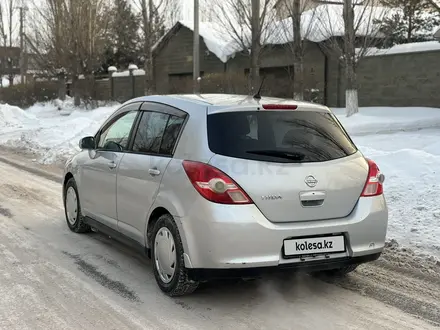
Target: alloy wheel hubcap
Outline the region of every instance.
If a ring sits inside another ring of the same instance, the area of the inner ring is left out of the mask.
[[[69,187],[66,193],[66,206],[67,218],[70,224],[73,225],[76,223],[78,214],[78,209],[77,196],[75,191],[73,187]]]
[[[154,258],[156,267],[160,277],[163,282],[167,283],[171,282],[174,276],[176,267],[176,249],[174,239],[172,234],[167,227],[163,227],[159,229],[156,235],[154,243],[155,244],[154,253]]]

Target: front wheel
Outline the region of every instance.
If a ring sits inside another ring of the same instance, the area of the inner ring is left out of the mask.
[[[65,213],[67,224],[70,230],[76,233],[83,233],[91,231],[91,227],[85,223],[84,223],[82,214],[81,213],[78,191],[74,177],[68,180],[65,186],[64,197],[64,203]]]
[[[151,246],[153,267],[155,278],[158,285],[163,292],[170,296],[180,296],[192,293],[197,289],[199,283],[188,278],[188,274],[184,264],[184,255],[183,246],[179,232],[173,218],[170,214],[163,214],[157,221],[154,227],[152,235],[153,239]]]

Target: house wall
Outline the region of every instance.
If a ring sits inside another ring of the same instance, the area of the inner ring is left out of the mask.
[[[420,52],[366,57],[360,60],[357,71],[359,95],[359,106],[415,106],[440,107],[440,95],[439,91],[440,81],[440,51],[430,51],[426,52]],[[338,74],[338,65],[337,61],[332,61],[331,65],[329,83],[329,100],[328,105],[335,107],[345,105],[345,89],[344,68],[340,66],[339,77]]]
[[[159,94],[166,93],[190,93],[193,89],[192,82],[193,62],[193,32],[186,27],[182,26],[166,43],[155,55],[155,70],[154,74],[155,78],[156,90]],[[200,36],[200,69],[202,72],[217,73],[222,73],[225,69],[225,64],[218,59],[215,54],[211,53],[207,48],[202,38]]]
[[[264,84],[263,93],[273,96],[292,98],[298,89],[293,68],[293,58],[292,45],[274,45],[267,47],[262,52],[260,62],[260,75],[266,77]],[[304,71],[305,98],[309,100],[315,99],[322,102],[324,101],[325,69],[325,57],[318,44],[310,42],[305,42]],[[237,74],[237,73],[244,74],[249,70],[250,64],[250,56],[237,55],[228,61],[227,66],[227,72]]]

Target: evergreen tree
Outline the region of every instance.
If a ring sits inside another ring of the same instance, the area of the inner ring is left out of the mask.
[[[109,45],[106,50],[106,61],[103,65],[105,72],[109,66],[115,66],[119,69],[126,69],[131,62],[140,66],[141,48],[141,43],[139,31],[140,21],[140,17],[133,12],[130,3],[126,0],[114,0],[113,17],[109,29]]]
[[[397,9],[395,13],[381,22],[382,28],[382,32],[387,36],[386,46],[391,46],[396,44],[400,44],[432,40],[433,36],[433,30],[440,25],[440,14],[433,5],[430,0],[383,0],[383,4],[394,9]]]

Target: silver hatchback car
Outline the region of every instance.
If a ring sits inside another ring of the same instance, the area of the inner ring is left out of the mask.
[[[218,94],[205,95],[178,95],[141,97],[126,102],[107,119],[95,136],[81,139],[80,144],[82,151],[66,162],[63,186],[63,195],[67,224],[72,231],[79,233],[88,232],[93,228],[145,252],[152,260],[155,278],[160,289],[172,297],[193,292],[201,282],[224,277],[255,278],[268,271],[290,269],[333,274],[345,274],[354,270],[357,265],[377,259],[383,250],[387,231],[388,211],[383,192],[384,177],[375,162],[362,155],[331,111],[326,106],[290,100]]]

